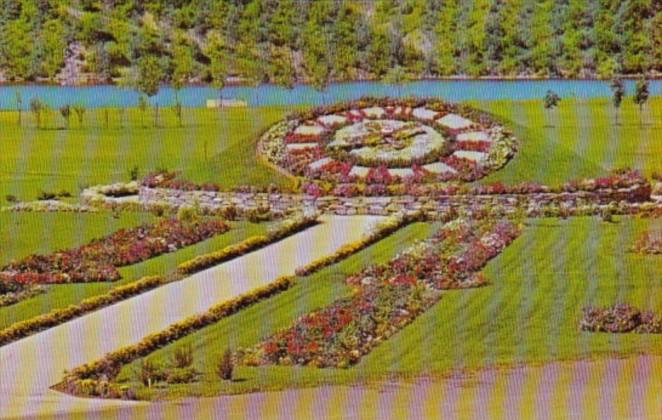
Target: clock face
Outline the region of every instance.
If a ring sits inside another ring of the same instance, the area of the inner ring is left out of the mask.
[[[259,150],[267,159],[296,176],[341,183],[360,181],[374,171],[386,172],[392,178],[403,180],[413,176],[418,182],[457,181],[472,181],[502,167],[515,153],[515,142],[503,128],[485,116],[474,111],[435,101],[436,102],[411,105],[406,102],[357,107],[351,105],[334,107],[332,112],[324,109],[315,109],[304,118],[293,118],[277,124],[262,137]]]

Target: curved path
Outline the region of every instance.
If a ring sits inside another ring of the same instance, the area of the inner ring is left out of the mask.
[[[21,417],[96,410],[141,403],[81,399],[70,397],[48,389],[62,379],[63,371],[99,358],[108,352],[136,342],[146,335],[162,330],[174,322],[203,311],[220,301],[228,299],[270,282],[280,276],[293,274],[296,268],[319,257],[330,254],[346,242],[357,240],[381,218],[373,216],[342,217],[330,216],[322,218],[322,223],[262,249],[196,274],[178,282],[172,283],[0,348],[0,417]]]

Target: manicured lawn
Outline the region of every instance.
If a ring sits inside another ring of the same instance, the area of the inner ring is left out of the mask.
[[[117,109],[109,109],[110,123],[106,129],[103,109],[88,109],[82,129],[74,119],[69,130],[55,128],[62,124],[53,111],[44,128],[37,130],[30,114],[24,113],[23,127],[18,129],[15,112],[0,112],[0,126],[4,127],[0,140],[3,149],[0,155],[0,200],[3,204],[6,194],[13,194],[26,201],[35,199],[39,192],[67,190],[76,195],[82,186],[128,180],[130,168],[137,166],[142,173],[159,168],[182,171],[185,177],[198,181],[216,181],[224,185],[249,184],[288,184],[288,180],[269,168],[259,163],[255,156],[255,141],[261,131],[284,116],[292,108],[277,107],[213,110],[202,108],[184,109],[185,126],[179,127],[172,111],[168,109],[161,109],[161,128],[153,128],[148,116],[144,125],[140,122],[140,111],[129,108],[120,127]]]
[[[9,241],[8,247],[0,248],[0,263],[5,263],[14,258],[20,258],[35,252],[41,253],[82,244],[93,238],[108,234],[122,227],[131,227],[155,217],[147,214],[131,213],[122,213],[119,219],[114,219],[109,213],[85,214],[25,213],[20,214],[0,213],[0,231],[3,238],[17,238]],[[119,269],[122,279],[114,283],[107,282],[55,285],[49,286],[46,293],[7,307],[0,308],[0,329],[19,321],[31,318],[57,308],[62,308],[79,302],[83,299],[107,292],[111,288],[137,280],[144,276],[165,274],[175,269],[178,264],[201,254],[222,248],[230,244],[238,242],[250,236],[265,233],[268,223],[257,224],[246,222],[233,222],[231,231],[177,251],[147,260],[141,263]]]
[[[292,288],[267,300],[257,304],[181,340],[174,345],[155,352],[153,358],[160,361],[168,360],[174,348],[184,344],[192,344],[199,359],[197,363],[210,369],[205,374],[206,384],[201,387],[197,386],[189,391],[195,394],[206,389],[213,393],[218,391],[212,366],[228,345],[234,348],[253,344],[270,332],[287,326],[298,316],[324,305],[338,297],[347,295],[350,291],[344,282],[345,276],[370,264],[384,262],[391,258],[400,250],[409,246],[415,240],[426,237],[435,229],[435,225],[416,223],[402,229],[376,244],[335,265],[304,278]],[[283,379],[297,373],[300,369],[289,369],[264,370],[264,379],[272,383],[284,384]],[[248,376],[242,374],[238,377],[247,378],[246,382],[236,382],[243,391],[256,386],[256,374],[262,377],[262,370],[248,369]],[[133,379],[134,364],[125,367],[120,378]],[[274,377],[272,370],[277,373]]]
[[[485,178],[483,182],[500,181],[507,183],[529,181],[553,184],[558,184],[572,178],[601,176],[612,168],[629,167],[641,170],[647,176],[662,170],[662,97],[652,97],[643,110],[641,121],[638,107],[633,104],[630,98],[622,103],[618,126],[610,98],[584,100],[564,99],[556,110],[545,111],[541,101],[505,101],[477,102],[472,104],[505,119],[521,141],[520,150],[513,160],[503,169]]]
[[[376,262],[385,261],[416,237],[423,237],[433,227],[419,224],[404,229],[364,251],[328,269],[301,280],[294,288],[215,324],[152,354],[149,359],[162,363],[167,362],[178,347],[191,343],[196,358],[195,367],[204,373],[199,383],[147,389],[136,383],[134,374],[139,362],[126,366],[118,379],[138,387],[140,396],[148,398],[172,398],[187,395],[210,395],[331,383],[343,383],[381,378],[388,375],[409,376],[446,373],[453,369],[591,357],[612,354],[624,355],[640,352],[662,354],[662,337],[655,335],[621,334],[615,335],[580,332],[577,327],[582,307],[587,304],[608,305],[618,301],[625,301],[641,308],[662,311],[662,256],[641,256],[626,252],[634,239],[651,225],[662,226],[661,220],[622,218],[610,225],[595,218],[576,218],[569,220],[542,219],[530,220],[522,236],[487,266],[484,272],[494,282],[490,286],[478,289],[445,292],[440,302],[396,335],[380,345],[356,366],[346,370],[275,366],[236,368],[236,382],[221,382],[214,374],[214,365],[226,347],[245,347],[255,344],[263,337],[291,324],[297,316],[324,305],[337,296],[347,293],[342,276],[365,265],[370,257]]]
[[[171,109],[161,109],[160,128],[153,128],[149,114],[141,123],[141,113],[136,109],[128,109],[120,126],[118,109],[109,109],[109,126],[105,126],[105,109],[92,109],[87,111],[82,129],[74,119],[69,130],[56,129],[64,124],[54,111],[48,118],[44,129],[36,130],[31,114],[24,113],[23,127],[18,129],[15,112],[0,112],[0,124],[5,129],[0,139],[3,149],[0,155],[0,203],[8,193],[30,201],[42,190],[58,191],[64,189],[76,194],[82,186],[128,179],[130,168],[138,166],[141,172],[162,168],[181,170],[185,177],[198,181],[215,181],[228,186],[243,184],[270,184],[288,185],[290,181],[258,160],[255,155],[255,146],[259,133],[294,109],[290,107],[258,107],[252,108],[215,110],[196,108],[184,110],[185,125],[180,128]],[[575,177],[597,176],[614,167],[629,166],[643,170],[648,175],[659,168],[662,145],[662,97],[652,97],[644,108],[641,126],[638,108],[628,100],[623,103],[620,113],[620,125],[615,125],[614,112],[608,98],[585,100],[564,99],[557,110],[545,111],[540,100],[475,102],[471,104],[504,118],[522,141],[520,152],[504,169],[487,177],[484,182],[496,181],[513,182],[533,181],[556,184]]]

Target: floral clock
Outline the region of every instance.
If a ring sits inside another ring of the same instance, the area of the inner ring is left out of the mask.
[[[516,141],[509,131],[485,114],[471,108],[431,99],[362,99],[357,101],[315,108],[305,113],[294,115],[272,126],[260,139],[258,150],[267,160],[293,175],[312,180],[321,180],[335,183],[370,182],[377,179],[381,182],[406,182],[473,181],[505,165],[516,151]]]

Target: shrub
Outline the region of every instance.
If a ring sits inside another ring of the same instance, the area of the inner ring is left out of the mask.
[[[177,212],[177,219],[184,222],[192,222],[198,218],[198,213],[195,207],[187,205],[182,205],[184,206],[180,206]]]
[[[146,387],[151,388],[151,386],[159,381],[162,381],[166,379],[166,374],[160,366],[153,362],[147,359],[142,359],[139,367],[136,371],[136,376],[139,381]]]
[[[131,181],[137,181],[139,177],[139,167],[137,166],[133,166],[129,171],[129,177]]]
[[[193,361],[193,351],[192,347],[189,343],[188,345],[175,349],[172,358],[172,366],[176,368],[186,368],[192,365]]]
[[[216,372],[218,376],[221,380],[232,380],[233,378],[234,363],[233,358],[232,351],[228,348],[219,360],[217,366]]]
[[[41,201],[52,200],[57,198],[57,194],[52,192],[42,191],[38,194],[37,199],[37,200]]]
[[[168,369],[165,374],[165,381],[169,384],[186,384],[194,382],[201,373],[194,368],[190,366],[181,368]]]

